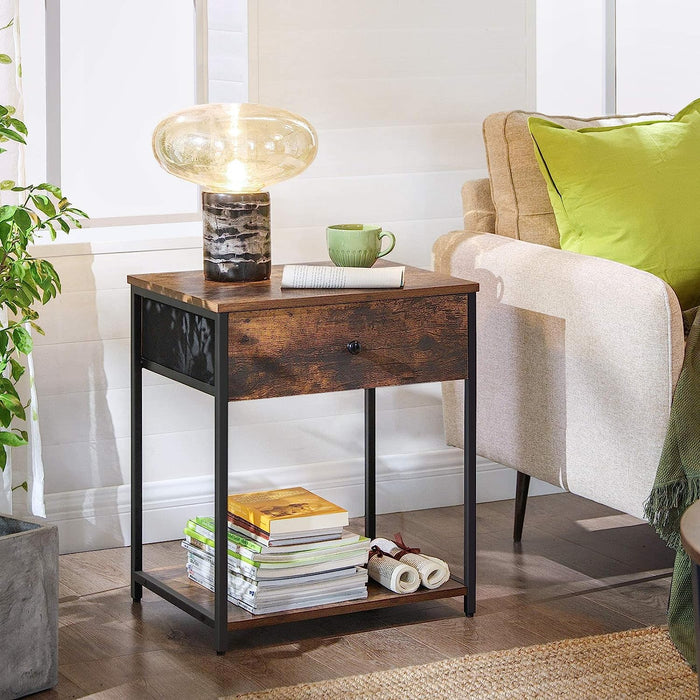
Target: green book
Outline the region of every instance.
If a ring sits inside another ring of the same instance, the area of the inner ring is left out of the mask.
[[[186,527],[184,530],[184,534],[189,537],[205,544],[212,548],[215,548],[215,541],[201,534],[201,532],[192,528]],[[256,568],[259,568],[260,564],[248,558],[235,549],[228,548],[228,555],[245,563]]]
[[[279,555],[267,555],[254,552],[237,544],[229,539],[228,554],[231,557],[257,569],[264,568],[284,568],[333,562],[362,554],[366,558],[370,539],[351,534],[348,543],[345,547],[335,547],[302,551],[295,551]],[[207,545],[213,549],[215,547],[214,532],[196,522],[203,519],[188,520],[184,533],[187,537]]]
[[[233,532],[229,528],[228,533],[228,540],[244,548],[254,552],[263,552],[264,546],[255,541],[237,533]],[[194,523],[204,528],[213,534],[215,527],[213,517],[194,517]]]

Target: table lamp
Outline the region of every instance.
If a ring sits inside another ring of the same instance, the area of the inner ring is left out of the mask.
[[[271,185],[298,175],[310,165],[317,153],[317,136],[312,126],[302,117],[281,109],[248,103],[242,104],[202,104],[178,111],[163,119],[156,127],[153,134],[153,151],[160,164],[168,173],[202,186],[204,275],[207,280],[233,282],[269,280],[271,269],[270,214],[270,196],[265,189]]]

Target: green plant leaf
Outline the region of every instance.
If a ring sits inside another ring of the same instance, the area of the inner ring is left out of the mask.
[[[0,447],[0,470],[4,471],[5,468],[7,463],[7,454],[6,449],[4,446]]]
[[[24,374],[25,370],[23,365],[13,358],[10,359],[11,367],[11,372],[12,378],[16,381]]]
[[[21,446],[27,444],[27,440],[16,434],[11,432],[5,431],[0,431],[0,444],[7,445],[13,447]]]
[[[37,190],[47,191],[52,194],[58,199],[62,199],[63,195],[61,189],[58,187],[49,183],[41,183],[34,188]]]
[[[33,345],[30,334],[22,327],[16,327],[12,332],[12,337],[14,345],[21,353],[26,354],[31,352]]]
[[[11,19],[10,19],[8,23],[2,27],[0,27],[0,31],[4,30],[10,27],[14,24],[14,17]]]
[[[8,220],[13,218],[17,210],[16,206],[6,205],[0,207],[0,222]]]
[[[70,206],[65,210],[72,213],[84,218],[89,218],[89,215],[83,211],[75,207]]]
[[[13,117],[10,121],[11,125],[19,132],[25,135],[28,133],[26,125],[20,120]]]
[[[23,420],[27,419],[26,418],[24,407],[18,398],[8,393],[0,394],[0,402],[14,415]]]
[[[31,197],[32,200],[38,209],[48,217],[52,217],[56,214],[56,210],[54,205],[49,198],[45,195],[36,195],[32,194]]]
[[[0,182],[0,190],[12,190],[15,186],[15,182],[12,180],[4,180]]]
[[[9,55],[5,54],[0,54],[0,64],[8,64],[12,63],[12,59]]]
[[[18,142],[22,144],[26,144],[26,142],[22,135],[13,130],[4,127],[0,127],[0,134],[8,139]]]
[[[33,222],[29,211],[22,207],[16,209],[14,216],[14,220],[17,225],[23,232],[27,232],[33,228]]]
[[[66,234],[70,233],[70,227],[67,222],[63,219],[58,217],[57,221],[59,224],[61,228]]]

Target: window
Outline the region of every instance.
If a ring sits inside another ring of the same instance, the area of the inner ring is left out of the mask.
[[[700,4],[695,0],[671,0],[661,3],[651,0],[617,0],[617,109],[622,113],[657,111],[676,112],[694,99],[700,97],[700,79],[697,68],[700,63]]]
[[[151,130],[162,117],[175,110],[208,100],[207,0],[125,0],[115,3],[104,0],[22,0],[20,11],[25,116],[30,132],[27,160],[27,181],[39,182],[45,179],[60,184],[68,196],[91,215],[88,227],[121,226],[199,220],[198,188],[162,172],[151,153]],[[240,0],[209,0],[216,5],[240,5]]]
[[[586,3],[563,3],[556,0],[537,0],[537,91],[538,109],[551,114],[570,113],[583,116],[611,113],[628,114],[655,111],[675,112],[700,95],[700,78],[694,69],[700,62],[700,6],[696,0],[671,0],[662,4],[654,0],[592,0]]]

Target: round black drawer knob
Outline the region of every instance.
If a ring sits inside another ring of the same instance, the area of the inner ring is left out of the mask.
[[[351,354],[356,355],[360,353],[361,349],[361,345],[359,341],[353,340],[346,345],[347,349]]]

